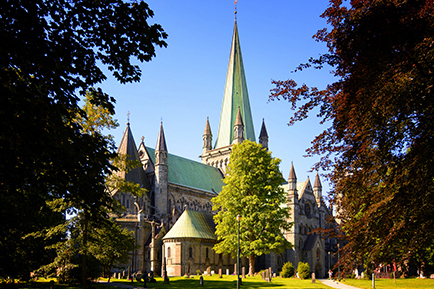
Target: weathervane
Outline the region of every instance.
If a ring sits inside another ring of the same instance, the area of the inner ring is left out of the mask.
[[[237,4],[238,0],[236,0],[234,1],[235,7],[235,12],[234,10],[235,17],[235,21],[237,18]]]

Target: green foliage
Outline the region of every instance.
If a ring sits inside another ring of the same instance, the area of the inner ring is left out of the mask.
[[[304,279],[308,279],[310,276],[310,272],[311,272],[309,264],[307,263],[308,262],[304,263],[300,261],[298,264],[297,270],[299,278]]]
[[[104,268],[108,271],[116,262],[125,263],[129,258],[128,253],[134,249],[134,239],[126,229],[122,229],[114,220],[103,218],[110,212],[108,208],[99,208],[104,214],[99,219],[89,218],[88,210],[81,208],[76,216],[56,227],[51,228],[44,234],[49,235],[69,231],[70,236],[51,247],[56,249],[57,255],[52,262],[40,268],[38,273],[45,276],[50,275],[58,277],[61,282],[80,282],[79,277],[87,279],[86,274],[93,274],[87,276],[94,277],[95,271]],[[117,123],[108,109],[91,103],[96,91],[92,90],[86,94],[86,99],[83,109],[84,115],[77,114],[77,118],[72,121],[80,124],[83,133],[91,135],[101,134],[103,129],[109,129],[117,127]],[[108,174],[106,178],[106,191],[119,190],[141,196],[145,191],[136,184],[129,182],[115,174]],[[128,156],[118,155],[113,159],[114,168],[128,171],[140,165],[130,160]],[[54,211],[64,211],[68,206],[62,198],[49,202],[50,208]],[[115,203],[113,209],[117,212],[122,211],[123,207]],[[80,253],[80,259],[71,257]],[[111,136],[103,137],[111,142]],[[92,266],[88,267],[89,260]],[[76,263],[79,259],[80,263]]]
[[[280,274],[282,278],[290,278],[294,276],[295,270],[293,264],[290,262],[288,262],[284,264],[282,268],[281,274]]]
[[[270,153],[259,144],[246,140],[239,144],[234,146],[231,153],[231,158],[224,181],[225,185],[221,193],[216,197],[212,199],[213,209],[219,211],[214,217],[216,224],[216,232],[219,242],[214,247],[217,253],[229,253],[236,257],[237,245],[237,223],[236,216],[241,214],[240,229],[240,240],[241,256],[249,257],[250,268],[249,273],[254,273],[254,257],[271,252],[279,252],[286,248],[290,247],[290,243],[281,235],[281,230],[288,230],[291,225],[286,221],[289,217],[289,210],[280,206],[286,202],[286,196],[280,185],[285,182],[279,169],[280,160],[272,157]]]
[[[272,92],[272,98],[289,100],[295,112],[289,123],[305,119],[313,108],[320,108],[321,122],[329,126],[313,140],[312,147],[307,150],[309,156],[317,154],[324,156],[316,167],[331,171],[330,178],[333,183],[332,201],[340,206],[338,213],[344,234],[339,237],[345,240],[340,262],[348,272],[357,264],[390,264],[394,259],[402,261],[414,258],[419,264],[433,263],[432,255],[426,252],[434,238],[434,213],[434,170],[434,140],[433,136],[434,108],[434,55],[433,51],[434,35],[434,6],[431,1],[356,1],[346,2],[332,0],[323,16],[332,27],[318,31],[314,38],[327,44],[328,53],[299,66],[297,70],[314,67],[332,66],[336,81],[323,90],[305,85],[300,87],[292,80],[273,82],[277,86]]]
[[[196,274],[199,276],[203,274],[202,273],[201,270],[196,270]]]
[[[141,71],[134,61],[150,61],[155,55],[155,46],[164,47],[166,35],[159,24],[148,25],[147,20],[154,15],[144,1],[89,1],[85,0],[69,1],[30,0],[26,1],[1,1],[0,33],[3,37],[0,46],[0,104],[1,110],[0,151],[0,211],[4,217],[0,225],[0,264],[9,264],[0,268],[0,276],[7,276],[28,278],[30,272],[53,258],[52,252],[43,249],[64,236],[39,237],[35,239],[32,234],[56,225],[64,219],[63,213],[52,213],[46,203],[63,197],[69,212],[76,210],[87,210],[90,220],[105,216],[103,208],[112,207],[112,201],[104,186],[104,178],[111,168],[110,159],[113,155],[108,140],[100,134],[86,134],[80,124],[73,122],[77,114],[84,115],[79,106],[79,96],[107,78],[100,65],[105,65],[119,82],[124,83],[140,80]],[[96,97],[91,101],[106,108],[113,114],[114,99],[95,87]]]
[[[122,229],[118,223],[113,220],[110,220],[102,226],[96,228],[92,232],[92,237],[89,246],[89,253],[99,261],[102,267],[106,269],[105,275],[110,274],[110,269],[117,263],[124,264],[130,259],[129,252],[134,251],[135,245],[134,238],[127,229]]]

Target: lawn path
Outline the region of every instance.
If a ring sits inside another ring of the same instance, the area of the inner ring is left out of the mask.
[[[123,288],[128,289],[136,289],[134,288],[140,289],[144,289],[144,287],[137,286],[124,284],[125,283],[112,282],[102,281],[98,281],[98,283],[99,283],[111,286]]]
[[[360,288],[356,287],[344,284],[337,281],[326,279],[318,279],[321,283],[327,286],[339,289],[358,289]]]

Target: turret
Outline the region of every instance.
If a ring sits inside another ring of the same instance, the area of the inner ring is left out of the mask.
[[[236,120],[234,124],[234,137],[232,145],[233,144],[239,144],[243,142],[244,140],[244,126],[241,115],[240,109],[238,109]]]
[[[288,202],[291,202],[295,204],[298,203],[297,181],[297,179],[294,167],[292,162],[288,180],[288,191],[287,196]]]
[[[259,142],[262,146],[264,148],[268,150],[268,135],[265,124],[264,119],[263,120],[262,125],[259,137]]]
[[[207,118],[205,129],[203,136],[203,153],[204,155],[207,151],[212,150],[212,135],[210,126],[209,122],[209,118]]]
[[[162,122],[161,124],[155,151],[155,206],[158,211],[157,213],[164,215],[168,214],[168,176],[167,149]]]
[[[318,172],[317,172],[314,184],[313,190],[318,206],[321,204],[322,194],[322,187]]]

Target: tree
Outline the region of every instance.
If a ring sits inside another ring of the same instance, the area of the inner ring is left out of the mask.
[[[80,207],[76,223],[80,229],[77,236],[82,262],[82,282],[84,286],[86,284],[88,268],[86,263],[88,254],[100,261],[104,270],[110,270],[115,261],[123,261],[129,258],[128,253],[134,249],[134,239],[128,231],[120,228],[119,224],[115,223],[113,220],[104,218],[96,222],[88,219],[89,213],[87,210]],[[103,135],[103,130],[115,129],[118,125],[117,121],[113,118],[113,114],[106,106],[95,104],[95,100],[101,92],[91,88],[86,94],[85,104],[82,108],[83,114],[78,113],[74,121],[79,124],[82,129],[82,133],[94,136],[98,135],[103,137],[107,142],[107,147],[114,151],[115,147],[113,136],[109,135]],[[105,191],[110,194],[114,190],[118,190],[138,196],[144,196],[145,190],[138,183],[130,182],[117,175],[115,171],[119,170],[127,172],[142,165],[139,161],[132,161],[130,156],[126,155],[116,154],[111,160],[113,168],[111,172],[106,175],[105,182]],[[122,205],[118,204],[113,200],[115,204],[108,208],[104,207],[100,209],[103,213],[107,209],[107,211],[115,214],[125,210]]]
[[[298,275],[300,279],[308,279],[310,274],[310,267],[308,263],[306,262],[304,263],[300,261],[298,264],[297,269]]]
[[[81,281],[85,287],[88,274],[99,274],[98,266],[91,268],[87,265],[88,255],[94,266],[101,263],[102,269],[109,270],[115,261],[123,261],[129,257],[127,253],[135,248],[133,238],[129,232],[120,228],[113,220],[106,217],[111,213],[115,215],[126,209],[120,203],[113,200],[113,204],[109,207],[104,206],[98,209],[103,213],[99,219],[89,219],[89,211],[82,206],[75,208],[78,214],[72,218],[53,227],[48,228],[38,234],[31,234],[38,236],[46,236],[55,235],[58,231],[65,237],[56,244],[49,246],[50,249],[56,249],[57,255],[50,264],[42,266],[38,272],[46,276],[54,272],[62,282],[73,281],[71,282]],[[94,99],[102,92],[91,89],[86,93],[85,102],[81,113],[77,113],[76,117],[73,122],[79,124],[82,129],[82,133],[94,136],[100,136],[107,141],[107,149],[115,150],[114,138],[110,135],[103,135],[103,131],[116,128],[118,124],[110,110],[103,106],[94,104]],[[129,182],[115,174],[115,170],[128,171],[142,165],[141,163],[130,160],[128,155],[115,154],[112,160],[113,171],[106,175],[105,184],[106,192],[110,193],[114,189],[130,193],[136,196],[143,196],[145,190],[135,183]],[[59,212],[66,210],[68,206],[63,199],[59,198],[51,203],[52,211]],[[81,261],[81,266],[75,263],[79,260]],[[81,258],[72,258],[78,254]]]
[[[282,270],[280,276],[283,278],[290,278],[294,276],[295,270],[293,264],[291,262],[287,262],[283,265]]]
[[[103,208],[111,207],[113,203],[105,188],[105,178],[112,168],[110,160],[114,154],[108,146],[107,140],[99,134],[90,135],[82,132],[81,124],[72,122],[77,113],[83,114],[78,104],[81,95],[107,78],[100,66],[105,65],[119,82],[124,83],[140,80],[141,72],[133,60],[150,61],[155,55],[155,46],[165,47],[166,34],[159,24],[148,25],[147,20],[154,15],[144,1],[123,1],[119,0],[99,1],[78,0],[74,1],[58,0],[6,1],[0,3],[0,29],[2,37],[0,59],[0,120],[2,127],[0,134],[1,161],[0,166],[0,216],[2,220],[0,224],[0,276],[29,276],[29,272],[39,266],[42,261],[31,252],[44,252],[44,241],[36,249],[26,236],[60,222],[58,217],[41,218],[41,214],[50,210],[47,203],[60,198],[64,200],[70,213],[78,207],[88,214],[89,220],[95,220],[104,216]],[[113,112],[114,99],[95,87],[98,93],[93,102]]]
[[[240,244],[241,256],[249,257],[249,274],[253,275],[255,271],[254,265],[256,256],[273,252],[280,252],[292,245],[282,236],[282,230],[289,230],[292,225],[288,222],[289,212],[286,207],[281,207],[286,201],[286,195],[280,185],[285,182],[279,169],[280,160],[271,156],[271,154],[259,144],[246,140],[240,144],[234,145],[230,156],[231,160],[228,166],[226,175],[223,180],[226,185],[218,196],[212,199],[213,209],[219,211],[214,217],[216,224],[216,234],[219,241],[214,247],[217,253],[229,253],[236,257],[237,247],[237,223],[236,216],[241,214],[240,229]]]
[[[434,162],[434,128],[434,85],[434,7],[432,1],[352,1],[348,4],[338,0],[333,0],[323,15],[331,26],[331,30],[323,29],[316,34],[315,38],[328,44],[328,53],[299,66],[296,70],[302,70],[308,67],[322,68],[327,65],[332,66],[337,80],[323,90],[305,85],[300,87],[292,80],[272,82],[277,86],[272,90],[271,99],[284,99],[290,102],[295,112],[289,124],[306,118],[311,109],[319,106],[321,122],[330,126],[314,139],[312,147],[307,150],[309,155],[318,154],[323,156],[316,166],[331,171],[329,176],[333,184],[332,201],[338,205],[338,217],[341,221],[343,245],[340,264],[345,264],[348,270],[362,262],[374,268],[380,263],[392,263],[393,259],[402,261],[416,255],[428,257],[423,251],[429,247],[434,237],[434,231],[430,229],[434,224]]]
[[[114,264],[118,263],[125,264],[130,258],[129,254],[135,247],[135,239],[127,229],[122,229],[118,223],[113,220],[109,220],[104,226],[98,228],[92,232],[93,236],[89,250],[90,254],[100,261],[102,266],[104,275],[108,277],[110,282],[110,272]]]

